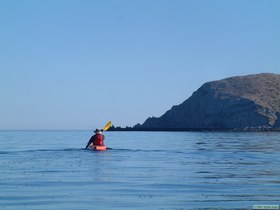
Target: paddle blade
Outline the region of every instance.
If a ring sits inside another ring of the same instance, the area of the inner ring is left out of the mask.
[[[103,130],[105,131],[109,129],[112,125],[112,122],[110,120],[105,126]]]

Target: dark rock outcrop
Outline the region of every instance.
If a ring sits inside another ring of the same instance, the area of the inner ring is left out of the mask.
[[[210,129],[227,129],[262,128],[280,128],[280,74],[274,74],[264,73],[261,74],[233,77],[221,80],[206,83],[193,93],[191,97],[179,105],[174,106],[162,116],[158,118],[155,117],[149,118],[141,125],[136,125],[134,129]]]

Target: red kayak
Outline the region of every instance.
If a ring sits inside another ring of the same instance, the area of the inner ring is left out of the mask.
[[[90,144],[88,148],[94,150],[100,151],[104,151],[108,149],[107,148],[105,145],[100,145],[102,146]]]

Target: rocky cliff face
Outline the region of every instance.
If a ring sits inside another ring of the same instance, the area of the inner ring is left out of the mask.
[[[228,78],[226,79],[206,83],[199,88],[192,96],[181,104],[173,107],[159,118],[149,118],[141,125],[137,125],[136,128],[145,129],[220,129],[243,128],[280,128],[280,74],[266,74],[260,74]]]

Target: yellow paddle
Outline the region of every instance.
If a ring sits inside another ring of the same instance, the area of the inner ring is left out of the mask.
[[[112,125],[112,122],[110,121],[104,126],[103,131],[107,131]]]

